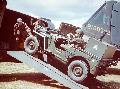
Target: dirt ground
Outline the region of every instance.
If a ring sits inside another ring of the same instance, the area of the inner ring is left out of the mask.
[[[6,62],[0,62],[0,89],[69,89],[67,88],[55,81],[40,73],[36,70],[35,69],[28,66],[22,63]],[[91,89],[120,89],[120,61],[117,66],[113,67],[107,69],[107,74],[104,75],[106,76],[99,76],[95,79],[92,79],[91,82],[87,83],[86,86],[87,86]]]

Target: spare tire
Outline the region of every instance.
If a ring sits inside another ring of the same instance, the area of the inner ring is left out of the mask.
[[[30,37],[27,37],[24,43],[24,48],[27,53],[32,54],[36,53],[37,50],[38,52],[39,43],[36,37],[32,36],[28,36]]]

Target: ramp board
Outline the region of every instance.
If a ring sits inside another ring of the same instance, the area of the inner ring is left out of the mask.
[[[35,68],[36,69],[40,72],[53,79],[57,81],[67,87],[71,89],[90,89],[82,85],[77,83],[72,80],[66,75],[61,72],[57,69],[49,64],[47,64],[42,61],[41,60],[34,57],[30,55],[23,51],[7,51],[7,54],[26,64],[30,66]]]

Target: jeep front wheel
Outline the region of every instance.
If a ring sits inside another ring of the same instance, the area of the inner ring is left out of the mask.
[[[81,83],[82,82],[88,77],[89,69],[87,65],[84,61],[80,60],[76,60],[74,61],[73,61],[69,64],[68,69],[68,76],[75,81]]]
[[[24,43],[24,48],[26,52],[30,54],[34,54],[38,49],[39,44],[37,38],[33,36],[28,36],[30,37],[27,37]]]

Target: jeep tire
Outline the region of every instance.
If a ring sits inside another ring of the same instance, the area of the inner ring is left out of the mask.
[[[77,82],[81,83],[85,80],[87,79],[89,73],[89,69],[86,63],[87,62],[85,62],[81,60],[75,60],[71,62],[68,67],[68,76],[73,80]]]
[[[24,48],[27,53],[32,54],[36,53],[37,49],[38,51],[39,43],[36,37],[34,36],[30,36],[28,37],[27,37],[24,43]]]

